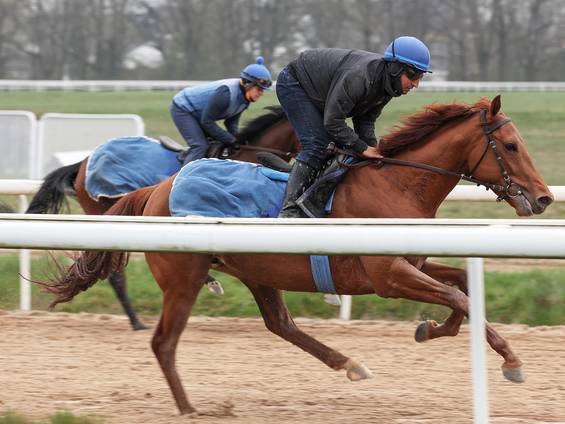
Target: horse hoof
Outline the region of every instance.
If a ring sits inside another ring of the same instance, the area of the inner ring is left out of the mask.
[[[428,323],[429,322],[425,321],[419,324],[416,329],[414,338],[416,342],[421,343],[426,341],[429,340]]]
[[[366,366],[349,358],[344,367],[346,368],[347,372],[347,377],[352,381],[359,381],[365,379],[372,378],[372,374],[370,370]]]
[[[516,383],[522,383],[526,381],[525,375],[522,369],[522,367],[513,368],[509,368],[504,366],[502,366],[502,371],[505,378],[510,381]]]
[[[212,293],[218,295],[223,295],[224,291],[222,286],[220,282],[216,280],[212,281],[209,281],[207,284],[208,290]]]
[[[146,326],[142,323],[140,322],[136,322],[138,323],[132,324],[132,328],[134,331],[145,330],[150,328]]]

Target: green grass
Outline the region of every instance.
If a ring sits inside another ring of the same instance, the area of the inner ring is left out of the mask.
[[[77,92],[47,91],[49,92],[5,92],[0,97],[0,109],[21,109],[33,111],[39,116],[46,112],[81,113],[134,113],[142,116],[146,124],[146,133],[152,137],[163,133],[179,140],[179,136],[170,118],[168,108],[174,92],[165,91],[143,92],[97,92],[93,93]],[[527,93],[518,92],[502,94],[503,111],[511,117],[526,141],[534,161],[548,184],[557,185],[565,184],[565,150],[562,146],[562,136],[565,132],[565,93]],[[404,117],[433,102],[474,102],[481,96],[492,98],[497,93],[434,93],[416,92],[391,101],[377,122],[376,129],[378,135],[384,134],[388,131]],[[446,218],[458,217],[475,218],[516,218],[514,210],[505,204],[498,205],[494,202],[447,202],[440,208],[438,216]],[[276,97],[273,92],[268,92],[257,104],[253,104],[243,115],[242,124],[262,113],[262,107],[276,103]],[[533,218],[562,218],[565,214],[565,204],[553,204],[545,214]],[[0,200],[15,208],[18,200],[13,196],[1,196]],[[72,213],[80,213],[80,207],[73,203]]]
[[[0,98],[0,109],[19,109],[32,111],[39,116],[48,112],[75,113],[134,113],[140,115],[145,121],[147,134],[153,136],[163,134],[179,139],[179,135],[170,118],[168,109],[174,92],[166,91],[140,92],[76,92],[48,91],[46,92],[4,92]],[[544,93],[511,92],[502,94],[503,111],[512,118],[528,145],[535,162],[549,184],[559,185],[565,182],[565,167],[561,166],[565,159],[565,150],[562,146],[562,136],[565,132],[565,93],[555,92]],[[391,101],[377,122],[376,129],[378,135],[384,134],[403,117],[416,111],[425,105],[435,102],[464,102],[473,103],[481,96],[491,98],[498,93],[491,92],[471,93],[450,92],[440,93],[415,92]],[[257,104],[253,104],[243,115],[243,123],[259,114],[264,106],[277,103],[275,92],[268,92]]]
[[[102,424],[101,420],[81,417],[77,417],[70,413],[64,412],[59,412],[47,419],[37,420],[31,420],[13,412],[8,412],[0,415],[0,424]]]
[[[485,277],[487,317],[493,322],[520,323],[531,325],[565,325],[565,311],[562,306],[565,298],[565,272],[551,269],[539,269],[525,272],[486,272]],[[354,297],[352,319],[435,319],[440,321],[446,318],[449,310],[445,308],[401,299],[385,299],[372,295]],[[218,273],[214,273],[222,282],[226,292],[224,296],[213,295],[203,288],[193,311],[193,315],[251,317],[259,317],[260,313],[251,295],[245,286],[232,277]],[[147,315],[156,315],[161,311],[161,293],[142,258],[133,258],[127,268],[128,290],[137,312]],[[99,282],[86,292],[78,295],[71,303],[58,305],[56,311],[122,314],[121,308],[108,282]],[[321,294],[286,292],[285,298],[292,315],[303,317],[337,318],[339,309],[325,303]],[[16,309],[18,305],[17,257],[4,255],[0,260],[0,309]],[[52,298],[34,286],[32,299],[34,309],[42,310],[47,308]],[[33,270],[46,270],[45,258],[34,258]],[[447,261],[454,266],[461,266],[463,261],[451,259]],[[46,274],[42,271],[34,273],[34,278],[44,278]]]

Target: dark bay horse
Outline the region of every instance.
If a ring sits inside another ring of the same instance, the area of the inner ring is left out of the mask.
[[[287,161],[296,155],[299,149],[299,142],[282,108],[275,106],[268,108],[268,112],[249,122],[240,132],[237,136],[237,140],[241,147],[231,152],[228,158],[238,160],[258,163],[257,153],[262,152],[270,152]],[[41,187],[32,200],[26,213],[59,213],[63,206],[66,194],[70,192],[76,195],[78,201],[86,214],[91,215],[102,215],[119,199],[102,197],[97,201],[90,197],[86,190],[85,181],[88,157],[81,162],[60,168],[47,175]],[[132,307],[126,291],[126,280],[125,273],[120,270],[112,273],[107,277],[130,321],[134,330],[146,328],[139,319]]]
[[[380,217],[433,218],[439,206],[463,174],[470,175],[489,186],[521,216],[542,213],[553,200],[553,196],[535,167],[517,128],[499,111],[501,103],[498,95],[492,102],[483,98],[475,104],[434,104],[406,119],[403,125],[384,138],[380,150],[386,157],[399,161],[412,161],[426,166],[370,165],[351,169],[335,193],[332,217]],[[187,397],[176,368],[175,356],[178,340],[185,327],[193,305],[211,267],[239,278],[251,290],[269,330],[314,356],[334,370],[346,370],[347,377],[354,381],[371,377],[370,371],[362,364],[321,343],[303,332],[295,325],[283,300],[282,290],[316,292],[307,255],[216,255],[181,253],[146,253],[148,264],[164,295],[163,311],[152,340],[152,348],[168,383],[181,414],[195,411]],[[467,283],[465,270],[427,261],[425,257],[332,256],[330,262],[337,293],[355,295],[375,293],[383,297],[402,298],[446,306],[453,311],[442,325],[432,321],[423,322],[417,327],[415,338],[418,343],[445,336],[456,336],[468,311]],[[127,254],[123,252],[84,252],[59,280],[49,283],[48,290],[57,295],[54,303],[65,302],[124,265]],[[169,199],[173,178],[155,186],[141,189],[122,198],[106,213],[118,215],[170,216]],[[503,376],[514,382],[523,382],[522,363],[504,338],[487,322],[486,333],[489,345],[503,357]]]

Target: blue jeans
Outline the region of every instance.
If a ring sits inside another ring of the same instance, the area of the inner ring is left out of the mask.
[[[317,170],[321,168],[327,157],[326,149],[329,142],[329,138],[325,129],[323,122],[323,112],[318,109],[312,102],[297,80],[290,74],[286,66],[278,75],[276,87],[276,93],[280,103],[284,110],[298,137],[301,144],[301,150],[297,157],[297,159],[308,164],[308,165]]]
[[[193,115],[177,106],[173,101],[170,107],[171,116],[175,125],[185,141],[190,148],[188,153],[184,161],[183,165],[195,160],[200,159],[205,157],[209,146],[207,139],[199,123]]]

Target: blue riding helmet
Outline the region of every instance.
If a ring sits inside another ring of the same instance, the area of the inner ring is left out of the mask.
[[[430,54],[429,50],[425,44],[417,38],[410,36],[402,36],[395,39],[386,49],[384,55],[384,60],[386,61],[403,63],[412,66],[421,71],[432,73],[429,71],[430,59]]]
[[[248,65],[240,74],[241,78],[247,81],[252,85],[256,85],[265,90],[271,87],[272,83],[271,75],[268,69],[263,65],[265,59],[261,56],[256,57],[256,63]]]

